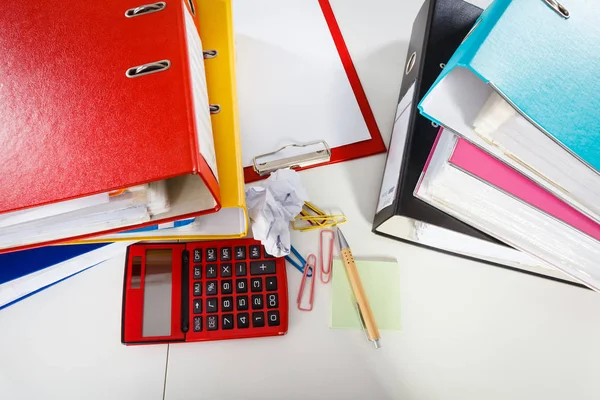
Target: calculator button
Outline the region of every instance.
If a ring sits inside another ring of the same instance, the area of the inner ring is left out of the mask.
[[[217,298],[210,298],[206,299],[206,312],[209,313],[213,313],[218,312],[218,303]]]
[[[237,309],[238,311],[243,310],[247,310],[248,308],[248,296],[238,296],[237,299]]]
[[[196,296],[201,296],[202,294],[202,284],[199,282],[195,282],[193,288],[193,295]]]
[[[193,312],[194,314],[198,314],[202,313],[202,300],[200,299],[194,299],[193,302]]]
[[[222,316],[222,329],[233,329],[234,325],[233,320],[234,322],[234,319],[233,314],[225,314],[223,315]]]
[[[275,310],[273,311],[268,311],[267,315],[268,321],[268,325],[271,326],[279,326],[280,324],[279,311]]]
[[[254,292],[261,292],[262,290],[262,278],[258,277],[260,278],[252,278],[251,281],[251,291]]]
[[[249,314],[247,313],[239,313],[237,316],[237,328],[248,328],[249,326]]]
[[[201,249],[195,249],[193,253],[193,261],[194,263],[198,263],[202,262],[202,253]]]
[[[220,249],[220,257],[221,261],[229,261],[233,258],[232,257],[231,251],[232,251],[231,247],[224,247]]]
[[[218,292],[217,285],[217,281],[207,281],[206,284],[206,295],[216,295]]]
[[[274,259],[275,257],[267,253],[265,249],[264,253],[264,257],[267,258],[269,258]]]
[[[236,293],[247,293],[248,289],[248,283],[247,279],[237,279],[236,282]]]
[[[230,263],[224,263],[220,265],[220,271],[221,277],[231,277],[232,275],[232,264]]]
[[[276,273],[276,260],[263,260],[261,261],[254,261],[250,263],[250,274],[253,275],[272,274]]]
[[[201,332],[202,330],[202,317],[200,316],[195,316],[193,320],[193,331],[196,332]]]
[[[278,303],[278,295],[276,294],[268,294],[267,297],[267,307],[270,308],[277,308],[279,304]]]
[[[252,309],[256,310],[257,309],[261,309],[264,307],[263,300],[263,296],[261,295],[252,295]]]
[[[252,315],[252,326],[255,327],[264,327],[265,325],[264,316],[264,312],[253,312]]]
[[[259,245],[251,245],[250,247],[249,245],[250,253],[250,258],[252,259],[256,259],[261,258],[261,252],[260,250],[261,246]]]
[[[276,291],[277,289],[277,278],[274,276],[270,276],[265,278],[265,282],[266,290],[269,291]]]
[[[193,274],[193,278],[196,279],[201,279],[202,275],[202,270],[201,266],[194,266]]]
[[[206,278],[216,278],[217,276],[217,265],[215,264],[208,264],[206,268]]]
[[[213,262],[217,261],[217,249],[215,248],[208,248],[206,251],[206,262]]]
[[[247,272],[247,266],[246,262],[237,262],[235,268],[235,275],[238,276],[246,276]]]
[[[244,246],[236,246],[235,249],[235,259],[238,260],[245,260],[246,258],[246,247]]]
[[[216,315],[212,315],[207,317],[207,329],[210,331],[219,329],[218,328],[218,316]]]
[[[227,311],[232,311],[233,309],[233,297],[223,297],[221,300],[222,311],[224,312]]]
[[[223,280],[221,283],[221,293],[224,294],[229,294],[233,293],[232,280]]]

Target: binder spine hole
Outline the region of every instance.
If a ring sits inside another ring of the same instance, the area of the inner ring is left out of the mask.
[[[436,122],[431,122],[432,127],[437,128],[439,128],[439,124],[435,123]]]
[[[439,65],[441,69],[445,68],[446,64],[444,63],[440,63]]]
[[[191,12],[195,17],[196,13],[194,2],[196,0],[188,0],[188,4]]]
[[[203,58],[206,59],[211,59],[217,57],[218,53],[217,50],[207,50],[203,51]]]
[[[131,18],[148,14],[161,11],[166,7],[166,2],[156,2],[158,3],[149,4],[129,9],[125,13],[126,18]]]
[[[221,109],[220,105],[216,104],[211,104],[209,107],[211,115],[212,114],[216,114],[220,112],[221,110]]]
[[[405,74],[408,75],[412,70],[416,62],[417,53],[415,52],[413,52],[409,58],[409,59],[406,65]]]
[[[567,19],[571,16],[568,10],[562,4],[555,0],[541,0],[543,1],[560,16],[565,19]]]
[[[155,62],[142,65],[130,68],[126,72],[126,77],[133,78],[142,76],[167,70],[171,64],[169,60],[164,60]]]

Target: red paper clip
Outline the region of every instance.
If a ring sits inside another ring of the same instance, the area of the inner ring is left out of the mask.
[[[327,229],[323,229],[320,233],[320,240],[319,244],[320,254],[320,279],[322,283],[327,284],[331,280],[332,270],[332,266],[334,247],[335,231]],[[330,236],[329,243],[329,253],[326,266],[324,261],[325,259],[323,252],[324,248],[323,244],[324,238],[329,235]]]
[[[307,258],[302,279],[301,281],[297,299],[297,306],[299,310],[306,311],[311,311],[313,307],[314,299],[314,295],[316,276],[316,264],[317,260],[315,254],[310,254]],[[310,284],[310,290],[308,307],[302,307],[302,299],[304,294],[304,290],[306,285],[306,280],[308,276],[309,272],[312,272],[312,276]]]

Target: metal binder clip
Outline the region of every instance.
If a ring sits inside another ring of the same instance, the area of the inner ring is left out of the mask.
[[[555,0],[541,0],[543,1],[552,9],[558,14],[565,19],[567,19],[570,17],[570,13],[562,4]]]
[[[327,284],[331,280],[332,270],[332,266],[334,246],[335,232],[329,229],[325,229],[320,231],[320,240],[319,244],[320,254],[320,279],[322,283]],[[327,262],[325,264],[325,258],[323,252],[324,248],[323,243],[324,239],[329,235],[328,248],[329,254],[327,258]]]
[[[218,53],[218,51],[216,50],[204,50],[203,53],[203,58],[206,59],[211,59],[217,57]]]
[[[126,76],[130,78],[134,78],[150,74],[164,71],[168,69],[171,64],[169,60],[162,60],[156,62],[144,64],[142,65],[129,68],[126,72]]]
[[[166,2],[158,2],[156,3],[144,5],[129,9],[125,13],[126,18],[131,18],[152,13],[162,11],[166,6]]]
[[[253,158],[253,169],[261,176],[266,175],[279,169],[288,168],[296,169],[310,166],[330,161],[331,157],[331,151],[329,145],[324,141],[316,141],[302,144],[292,144],[284,146],[273,152],[257,156]],[[297,154],[298,149],[305,149],[312,147],[318,147],[317,149],[303,154]],[[274,156],[281,156],[282,158],[276,160]]]
[[[221,109],[220,105],[216,104],[212,104],[209,106],[210,114],[216,114],[220,112],[221,110]]]
[[[316,277],[314,276],[316,271],[316,257],[314,254],[310,254],[307,258],[307,261],[304,269],[304,273],[301,281],[297,299],[297,306],[299,310],[304,311],[311,311],[313,307],[314,299],[314,293]],[[308,276],[309,272],[311,272],[312,276],[310,284],[309,300],[307,308],[302,306],[302,300],[306,284],[306,280]]]

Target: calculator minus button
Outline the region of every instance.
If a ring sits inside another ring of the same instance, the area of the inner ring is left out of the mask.
[[[250,275],[276,274],[276,260],[263,260],[261,261],[254,261],[250,263]]]

